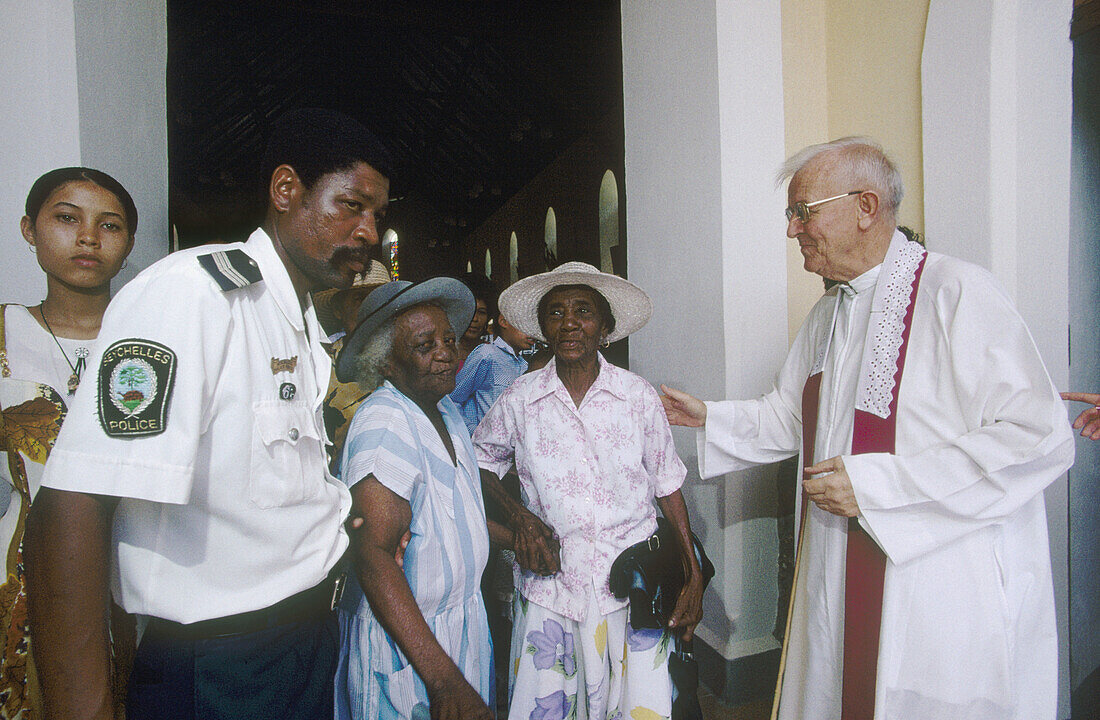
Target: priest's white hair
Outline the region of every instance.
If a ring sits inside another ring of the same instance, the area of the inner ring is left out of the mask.
[[[814,159],[824,155],[836,155],[839,162],[835,171],[847,173],[849,182],[853,183],[851,190],[875,189],[880,196],[884,210],[895,216],[904,194],[902,178],[897,166],[886,154],[880,144],[867,136],[851,136],[809,146],[799,151],[786,160],[777,173],[776,182],[778,186],[791,179]]]

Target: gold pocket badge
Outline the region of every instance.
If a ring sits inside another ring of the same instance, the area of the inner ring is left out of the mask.
[[[286,359],[271,358],[271,370],[273,374],[277,374],[280,372],[294,372],[298,361],[298,356],[293,356],[292,358]]]

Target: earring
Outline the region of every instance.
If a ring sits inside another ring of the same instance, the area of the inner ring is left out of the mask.
[[[610,343],[609,339],[605,336],[601,341],[600,343],[600,347],[604,349],[608,348],[610,344]]]
[[[124,269],[128,266],[128,258],[125,258],[119,270]]]
[[[36,254],[36,247],[28,242],[27,248],[28,246],[28,250],[33,254]]]

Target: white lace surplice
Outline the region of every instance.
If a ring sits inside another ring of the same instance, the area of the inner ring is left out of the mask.
[[[883,331],[872,312],[875,283],[892,281],[876,269],[823,296],[800,330],[772,392],[756,400],[708,403],[707,427],[699,436],[700,474],[707,477],[796,455],[801,449],[801,399],[804,383],[816,365],[823,370],[814,462],[842,455],[861,511],[860,522],[887,554],[875,718],[992,720],[1054,718],[1056,704],[1057,652],[1051,574],[1042,490],[1073,462],[1073,439],[1065,412],[1023,321],[993,277],[978,266],[929,252],[917,297],[897,409],[896,453],[850,454],[854,406],[878,414],[889,397],[887,383],[870,381],[866,363],[877,362],[880,380],[894,369],[889,346],[878,360],[865,352],[868,333]],[[809,506],[779,717],[806,720],[839,717],[847,520]]]

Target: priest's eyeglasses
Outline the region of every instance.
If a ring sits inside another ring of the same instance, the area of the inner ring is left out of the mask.
[[[807,203],[802,201],[796,202],[794,206],[785,208],[785,215],[788,222],[790,222],[792,218],[797,216],[800,222],[804,224],[808,222],[812,214],[811,208],[840,199],[865,192],[861,190],[856,190],[828,198]]]

